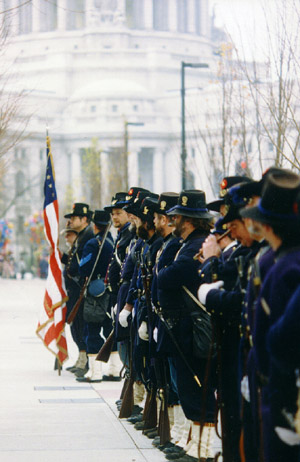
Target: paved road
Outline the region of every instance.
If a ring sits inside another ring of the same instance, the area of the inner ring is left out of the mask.
[[[163,454],[153,447],[148,439],[126,422],[118,420],[114,403],[119,396],[121,383],[100,383],[93,386],[77,383],[71,373],[63,371],[60,377],[53,369],[54,357],[43,345],[35,333],[39,311],[42,304],[45,282],[41,280],[10,280],[0,279],[0,367],[1,371],[0,392],[0,462],[7,462],[70,462],[96,461],[107,462],[158,462],[165,461]],[[76,358],[76,351],[67,331],[70,357],[68,365],[72,364]]]

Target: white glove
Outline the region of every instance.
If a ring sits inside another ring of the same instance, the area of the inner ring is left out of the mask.
[[[275,427],[275,431],[280,439],[286,444],[290,446],[299,445],[300,441],[300,437],[298,434],[291,430],[283,427],[277,427],[279,426]]]
[[[157,343],[158,339],[158,329],[156,326],[153,331],[153,338],[156,343]]]
[[[140,326],[138,330],[139,337],[143,340],[146,341],[150,340],[149,339],[147,323],[144,321],[143,321]]]
[[[124,309],[120,312],[119,317],[119,324],[124,328],[126,328],[128,326],[128,322],[127,320],[131,312],[125,309]]]
[[[206,303],[206,299],[209,292],[214,289],[219,289],[224,286],[224,281],[216,281],[218,282],[211,283],[209,284],[205,283],[200,286],[198,290],[198,298],[201,303],[205,305]]]
[[[241,393],[244,399],[248,402],[250,402],[250,396],[249,381],[248,376],[244,376],[241,382]]]

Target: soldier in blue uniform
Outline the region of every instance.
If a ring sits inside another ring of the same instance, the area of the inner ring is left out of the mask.
[[[120,282],[120,276],[122,265],[125,259],[127,247],[136,233],[130,229],[130,220],[128,214],[123,208],[128,202],[128,193],[124,192],[118,192],[112,199],[110,205],[103,208],[110,213],[113,225],[118,231],[113,254],[107,271],[106,282],[110,291],[111,298],[110,302],[111,308],[113,310],[116,305]],[[115,381],[120,380],[119,373],[119,364],[120,366],[119,355],[117,349],[117,345],[115,342],[108,364],[108,373],[103,376],[103,381]],[[112,324],[109,329],[107,326],[107,334],[109,334],[112,329]]]
[[[230,230],[232,238],[237,239],[240,244],[225,263],[214,258],[216,244],[211,237],[203,244],[203,254],[207,259],[204,264],[211,261],[212,280],[217,282],[201,284],[198,292],[200,301],[206,305],[207,310],[211,312],[217,340],[218,362],[218,396],[221,412],[223,457],[225,461],[240,462],[239,446],[241,425],[240,418],[240,389],[239,356],[240,333],[241,317],[247,282],[247,274],[250,261],[260,248],[250,235],[240,216],[240,210],[248,200],[235,200],[232,187],[225,197],[225,203],[227,207],[227,212],[222,221]],[[206,274],[201,271],[200,278],[205,281]],[[224,289],[220,289],[224,283]]]
[[[91,213],[88,204],[82,203],[75,203],[71,212],[65,215],[68,220],[68,227],[74,229],[78,234],[69,254],[63,254],[61,260],[65,267],[65,281],[69,299],[67,303],[68,313],[69,314],[79,298],[84,279],[80,278],[79,264],[84,246],[94,235],[90,223]],[[87,371],[87,366],[86,345],[84,339],[83,303],[82,303],[71,326],[71,331],[72,337],[79,350],[79,356],[74,366],[68,369],[77,376],[83,376]]]
[[[134,308],[134,367],[138,379],[143,378],[144,383],[149,377],[149,357],[146,344],[148,337],[147,321],[150,316],[149,309],[147,305],[144,290],[144,281],[146,276],[142,274],[141,267],[143,266],[146,274],[151,278],[152,269],[155,263],[156,254],[162,243],[162,239],[156,235],[153,220],[153,213],[147,202],[148,197],[157,198],[158,196],[153,193],[139,193],[136,202],[125,208],[136,217],[137,233],[140,238],[144,240],[144,244],[140,251],[139,260],[135,266],[125,305],[119,316],[119,322],[123,328],[128,326],[127,320]],[[145,360],[147,360],[147,366],[145,370]],[[148,196],[143,199],[145,194]]]
[[[92,216],[93,228],[95,236],[86,243],[83,249],[82,256],[79,265],[79,270],[80,274],[84,279],[89,277],[92,272],[91,282],[100,279],[104,280],[113,250],[114,244],[112,236],[109,231],[102,248],[100,256],[94,270],[94,266],[103,238],[103,236],[110,221],[110,217],[109,213],[103,210],[96,210]],[[85,340],[87,348],[87,352],[89,361],[89,371],[82,377],[78,377],[76,381],[89,382],[102,381],[102,372],[101,367],[102,363],[96,360],[97,355],[104,342],[103,338],[100,334],[101,328],[110,323],[110,317],[107,317],[104,323],[85,323]],[[89,287],[86,289],[89,291]]]
[[[174,227],[172,217],[167,217],[167,212],[177,204],[179,196],[177,193],[162,193],[157,200],[153,200],[151,206],[154,213],[154,223],[157,234],[163,238],[163,243],[156,256],[156,262],[153,271],[153,277],[151,289],[151,296],[152,302],[156,315],[153,316],[153,323],[150,329],[149,339],[150,345],[150,354],[155,364],[156,377],[158,389],[163,390],[160,406],[162,414],[166,402],[169,408],[173,410],[174,424],[171,429],[169,443],[162,431],[152,444],[162,450],[173,449],[175,443],[179,441],[182,435],[184,425],[185,417],[179,402],[178,398],[176,376],[176,370],[171,361],[171,354],[173,346],[168,333],[160,317],[163,311],[162,306],[169,302],[164,297],[163,291],[158,290],[157,277],[160,270],[170,265],[174,260],[176,254],[181,246],[180,239],[173,234]]]
[[[289,373],[278,367],[277,363],[270,358],[267,348],[267,337],[271,328],[284,313],[288,302],[300,282],[299,217],[297,208],[296,197],[300,189],[300,177],[292,172],[287,172],[284,176],[275,173],[268,175],[262,194],[262,198],[257,206],[242,211],[242,215],[256,221],[261,224],[261,231],[275,252],[275,263],[268,273],[264,281],[257,304],[254,334],[254,351],[259,375],[263,384],[262,391],[262,407],[264,450],[265,460],[271,462],[298,461],[300,447],[287,445],[280,439],[275,431],[275,427],[286,427],[287,423],[282,411],[284,407],[292,410],[295,403],[295,391]]]
[[[172,330],[186,362],[175,347],[172,352],[176,369],[178,395],[186,418],[192,421],[191,441],[187,449],[187,453],[178,460],[198,460],[199,430],[199,424],[204,415],[205,424],[203,430],[201,442],[200,457],[204,460],[213,460],[211,444],[214,428],[214,397],[213,390],[208,384],[207,391],[207,403],[203,399],[203,388],[199,386],[190,370],[190,366],[202,384],[205,378],[206,360],[197,358],[193,349],[192,321],[190,316],[189,299],[185,298],[185,291],[183,286],[195,297],[199,285],[198,272],[198,262],[192,258],[201,247],[211,228],[211,221],[212,217],[207,208],[204,191],[195,190],[185,190],[180,193],[177,205],[168,211],[167,215],[174,217],[175,234],[184,241],[173,262],[159,271],[157,278],[159,291],[163,291],[164,295],[168,300],[168,304],[165,316],[173,326]]]
[[[132,232],[133,236],[126,250],[126,256],[121,267],[120,282],[117,300],[117,308],[115,314],[115,338],[117,342],[120,358],[125,367],[125,375],[129,376],[129,339],[130,335],[129,327],[123,328],[118,321],[120,312],[124,307],[136,263],[136,255],[141,249],[144,243],[143,239],[139,238],[136,233],[136,226],[134,220],[134,216],[130,212],[126,210],[126,207],[131,207],[134,203],[139,193],[146,196],[151,191],[138,187],[131,187],[126,198],[126,204],[124,208],[131,220],[131,224],[130,228]],[[134,407],[133,411],[135,415],[131,417],[130,422],[134,423],[140,419],[136,414],[141,408],[139,406],[143,400],[144,394],[144,387],[140,381],[134,383]],[[121,398],[117,403],[119,408],[121,405]]]

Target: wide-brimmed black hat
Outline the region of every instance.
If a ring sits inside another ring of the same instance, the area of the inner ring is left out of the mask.
[[[85,216],[89,217],[91,216],[91,212],[89,209],[89,205],[85,203],[74,203],[71,212],[63,216],[66,218],[69,218],[73,216],[77,216],[81,217]]]
[[[205,195],[204,191],[198,190],[183,190],[180,194],[176,205],[170,209],[167,213],[168,216],[179,215],[194,218],[212,219],[212,215],[208,212]]]
[[[111,202],[111,204],[104,207],[104,210],[108,212],[111,212],[113,209],[118,208],[123,208],[127,203],[126,199],[127,193],[125,192],[118,192],[112,197]]]
[[[224,177],[220,184],[219,199],[213,201],[207,204],[207,207],[209,210],[219,212],[220,210],[221,205],[225,205],[225,197],[227,194],[230,188],[235,185],[241,183],[249,183],[253,181],[249,177],[241,176],[227,176],[229,177]]]
[[[133,202],[131,202],[127,205],[124,208],[125,211],[132,214],[136,216],[140,216],[141,211],[140,210],[143,200],[147,197],[152,197],[157,199],[158,195],[146,190],[140,190],[135,198]]]
[[[167,212],[178,203],[179,195],[178,193],[172,192],[164,192],[159,195],[158,199],[154,199],[154,198],[149,199],[149,206],[152,208],[153,212],[164,215],[167,215]]]
[[[265,182],[262,192],[262,196],[257,206],[248,208],[243,208],[240,212],[242,217],[250,218],[256,221],[271,225],[274,224],[284,224],[293,223],[299,220],[299,214],[297,200],[300,190],[300,176],[293,172],[288,170],[286,170],[284,175],[283,172],[269,174]]]
[[[108,211],[102,210],[95,210],[91,218],[92,222],[94,222],[96,226],[98,225],[105,226],[109,223],[110,219],[110,214]]]

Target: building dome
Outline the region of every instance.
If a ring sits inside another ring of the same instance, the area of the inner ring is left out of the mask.
[[[100,99],[128,99],[134,97],[134,99],[149,99],[149,93],[145,87],[138,82],[121,79],[105,79],[91,82],[83,87],[77,89],[70,97],[69,102],[72,103],[82,100],[89,100],[96,101]]]

